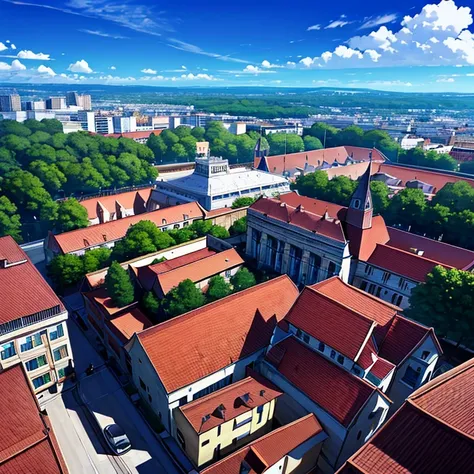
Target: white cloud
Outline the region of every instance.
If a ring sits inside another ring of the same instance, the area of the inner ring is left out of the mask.
[[[144,68],[146,69],[142,69],[141,72],[145,74],[156,75],[157,73],[157,71],[149,68]]]
[[[35,53],[29,50],[21,50],[17,55],[17,57],[21,59],[25,59],[38,60],[47,61],[51,59],[49,54],[39,53]]]
[[[260,67],[252,65],[247,65],[241,73],[250,74],[259,74],[270,73],[274,73],[277,72],[269,69],[261,69]]]
[[[290,69],[294,69],[296,67],[296,63],[292,61],[288,61],[286,64],[286,67]]]
[[[98,30],[80,29],[78,31],[92,35],[109,38],[116,39],[127,39],[128,37],[120,35],[112,34],[103,32]]]
[[[49,67],[43,66],[45,65],[40,65],[37,69],[37,71],[38,73],[46,75],[52,77],[56,76],[56,73]]]
[[[5,43],[0,42],[0,52],[5,50],[9,48],[4,44]]]
[[[321,29],[321,25],[319,24],[314,24],[316,25],[309,26],[307,29],[307,31],[309,31],[320,30]]]
[[[324,28],[327,29],[332,29],[345,26],[352,23],[352,22],[347,21],[343,20],[334,20],[336,21],[332,21]],[[343,16],[340,17],[343,18]]]
[[[188,80],[205,80],[212,81],[217,80],[214,76],[200,73],[195,75],[196,74],[188,73],[190,74],[185,74],[181,75],[181,79]]]
[[[88,62],[82,59],[77,61],[76,62],[69,65],[68,70],[75,73],[84,73],[88,74],[93,73],[92,67],[91,69],[87,63]]]
[[[454,83],[455,81],[455,79],[451,77],[449,78],[441,78],[435,81],[438,83]]]
[[[110,68],[108,69],[112,70],[116,70],[116,67],[114,66],[110,66]]]
[[[367,35],[351,37],[345,45],[340,45],[332,51],[327,51],[316,57],[305,57],[300,62],[300,66],[306,68],[343,68],[379,66],[383,67],[404,66],[453,66],[474,65],[474,35],[468,28],[474,23],[470,7],[457,7],[454,0],[443,0],[438,4],[426,4],[419,13],[413,16],[405,16],[397,28],[390,29],[385,26],[381,26]],[[387,20],[390,15],[368,19],[364,25],[370,22],[375,23]]]
[[[261,68],[262,67],[266,69],[278,68],[282,68],[283,66],[275,64],[270,63],[268,60],[263,60],[261,64]]]
[[[17,49],[16,45],[12,43],[11,46],[10,46],[12,50],[16,50]]]
[[[26,66],[22,64],[19,60],[15,59],[16,60],[13,60],[11,64],[9,64],[5,62],[0,62],[0,71],[11,71],[11,72],[15,71],[19,71],[26,70]]]
[[[184,70],[187,70],[187,67],[183,65],[180,67]]]
[[[386,15],[382,15],[374,17],[370,17],[365,19],[363,24],[361,25],[359,29],[364,29],[373,28],[377,26],[382,25],[389,23],[390,23],[396,20],[398,16],[397,14],[384,14]]]

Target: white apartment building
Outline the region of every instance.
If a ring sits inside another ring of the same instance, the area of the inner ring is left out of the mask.
[[[118,133],[133,132],[137,131],[136,117],[130,116],[132,117],[113,116],[113,123],[114,133]]]
[[[12,112],[21,111],[21,100],[19,94],[9,94],[7,95],[0,95],[0,112]]]
[[[54,386],[58,387],[73,370],[73,360],[66,322],[68,317],[68,312],[27,256],[10,236],[0,238],[0,286],[2,290],[0,309],[0,372],[13,365],[22,363],[36,394]]]
[[[96,133],[105,135],[108,134],[112,134],[114,131],[113,121],[113,117],[109,116],[95,115],[95,129]]]

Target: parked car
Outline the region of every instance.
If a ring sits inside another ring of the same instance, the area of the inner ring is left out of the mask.
[[[109,425],[104,428],[103,433],[108,445],[115,454],[121,455],[127,452],[131,449],[131,444],[125,432],[119,425],[114,423]]]

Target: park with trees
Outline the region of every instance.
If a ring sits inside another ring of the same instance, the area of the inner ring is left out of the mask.
[[[48,230],[61,232],[87,226],[88,222],[83,208],[76,199],[60,200],[69,197],[78,197],[103,190],[153,183],[157,176],[157,170],[152,164],[154,160],[154,154],[147,146],[126,138],[113,138],[90,134],[86,132],[63,133],[62,124],[54,119],[45,119],[41,121],[27,120],[22,123],[9,120],[0,121],[0,191],[2,198],[0,202],[0,235],[12,235],[17,241],[30,240],[45,236]]]

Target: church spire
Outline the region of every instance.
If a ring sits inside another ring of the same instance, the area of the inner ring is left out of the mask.
[[[346,222],[354,226],[362,229],[366,229],[372,226],[373,209],[372,198],[370,188],[370,184],[372,157],[372,153],[370,153],[370,160],[367,169],[362,176],[355,191],[351,197],[350,203],[346,215]]]

